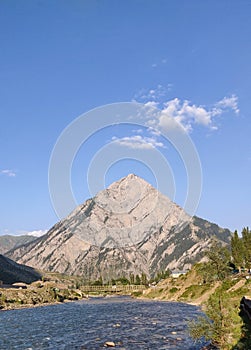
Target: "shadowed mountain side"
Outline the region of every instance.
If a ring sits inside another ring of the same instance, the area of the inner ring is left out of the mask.
[[[168,269],[189,269],[193,263],[202,260],[203,251],[210,245],[212,238],[216,238],[225,243],[229,243],[231,236],[231,232],[207,221],[196,217],[191,217],[180,207],[159,192],[144,180],[135,175],[130,174],[99,193],[93,198],[80,205],[68,216],[55,225],[42,237],[35,241],[8,252],[8,256],[16,261],[36,267],[43,270],[54,271],[70,274],[81,275],[88,279],[97,279],[101,275],[105,280],[122,276],[128,276],[144,273],[151,278],[158,272]]]
[[[23,282],[28,284],[41,279],[42,276],[36,271],[31,267],[30,267],[16,263],[10,259],[0,254],[0,280],[5,284],[12,284],[18,282]]]

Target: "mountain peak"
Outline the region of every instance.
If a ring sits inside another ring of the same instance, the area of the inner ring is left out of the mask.
[[[158,198],[162,196],[159,192],[146,181],[138,176],[134,174],[130,174],[113,183],[106,189],[101,191],[96,195],[95,199],[95,203],[100,207],[101,207],[108,212],[113,215],[120,214],[125,214],[127,215],[133,211],[137,207],[141,207],[142,213],[145,211],[147,212],[149,207],[156,205]],[[145,199],[150,199],[150,203],[146,204],[147,200]],[[167,197],[165,201],[170,201]]]
[[[136,185],[143,185],[143,184],[148,186],[151,187],[151,185],[145,180],[137,175],[133,173],[131,173],[126,176],[122,178],[117,181],[112,183],[108,188],[115,186],[122,183],[126,183],[130,185],[132,185],[134,183]]]
[[[126,176],[125,177],[125,178],[130,179],[140,178],[136,175],[137,174],[131,173]]]

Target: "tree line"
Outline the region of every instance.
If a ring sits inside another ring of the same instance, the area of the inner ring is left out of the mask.
[[[237,231],[235,231],[232,237],[231,242],[231,252],[233,264],[234,264],[237,270],[241,271],[242,269],[246,270],[246,269],[250,270],[251,268],[251,230],[247,227],[243,229],[241,233],[241,237],[239,236]]]
[[[132,284],[133,285],[143,285],[147,286],[152,283],[157,283],[162,280],[170,276],[171,272],[168,268],[167,270],[158,271],[155,275],[154,277],[149,279],[145,273],[137,274],[136,275],[132,273],[127,277],[123,276],[116,278],[112,278],[111,280],[105,281],[103,280],[102,276],[98,277],[100,278],[94,281],[90,281],[90,284],[99,286],[106,285],[118,285],[116,284],[128,285]]]

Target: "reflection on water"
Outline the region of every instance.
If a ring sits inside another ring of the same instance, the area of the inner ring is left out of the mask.
[[[116,345],[116,349],[169,349],[196,350],[201,348],[202,344],[195,344],[187,334],[187,321],[197,316],[200,311],[197,307],[185,304],[172,302],[146,301],[136,300],[125,297],[117,297],[115,298],[97,298],[71,303],[28,309],[5,311],[0,312],[0,349],[37,349],[70,349],[102,349],[106,341],[113,341]]]

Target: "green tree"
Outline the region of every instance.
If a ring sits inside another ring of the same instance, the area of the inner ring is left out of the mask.
[[[231,315],[231,311],[228,307],[228,300],[221,288],[219,288],[216,292],[211,295],[206,305],[206,311],[205,309],[206,317],[201,315],[197,320],[190,322],[188,326],[190,335],[195,339],[199,339],[203,337],[207,340],[211,341],[212,345],[216,346],[221,349],[230,349],[232,344],[229,344],[229,334],[228,330],[231,326],[232,322]]]
[[[251,268],[251,232],[248,227],[244,228],[243,227],[242,234],[242,238],[244,250],[244,254],[245,266],[248,270],[249,269]]]
[[[135,279],[135,283],[136,285],[140,285],[141,284],[141,280],[138,274],[137,274]]]
[[[240,325],[238,314],[239,305],[233,307],[232,297],[228,290],[231,283],[229,276],[230,269],[229,264],[231,257],[230,252],[226,247],[222,246],[219,242],[215,241],[206,253],[208,260],[208,262],[203,265],[198,265],[198,270],[204,273],[209,272],[209,276],[205,275],[208,277],[213,276],[218,282],[218,287],[215,292],[211,295],[206,304],[204,311],[207,317],[201,317],[194,321],[190,322],[189,327],[189,331],[192,337],[196,339],[204,338],[211,341],[213,345],[220,349],[232,349],[233,343],[233,334]],[[235,234],[234,237],[237,241]]]
[[[147,285],[148,283],[147,277],[145,273],[142,272],[141,278],[141,282],[143,285]]]
[[[99,279],[91,283],[92,285],[97,286],[102,286],[103,284],[103,280],[101,275],[99,278]]]
[[[225,247],[222,246],[220,242],[214,241],[209,250],[205,253],[207,258],[208,258],[208,267],[211,273],[214,274],[215,278],[220,281],[224,280],[228,275],[229,275],[230,271],[229,263],[231,259],[230,251]]]
[[[126,285],[130,284],[130,281],[124,276],[121,277],[117,279],[116,280],[117,283],[119,284]]]
[[[202,277],[202,281],[204,284],[213,282],[215,278],[213,269],[210,263],[199,263],[198,265],[197,263],[197,268],[198,274]]]
[[[135,284],[135,278],[134,274],[130,274],[130,284]]]
[[[150,280],[150,282],[154,282],[158,283],[159,282],[163,279],[168,278],[170,276],[171,272],[168,268],[167,270],[162,270],[157,272],[157,273],[154,277],[154,278]]]
[[[231,239],[231,251],[234,265],[240,270],[244,265],[244,248],[243,241],[238,235],[237,231],[235,231]]]

